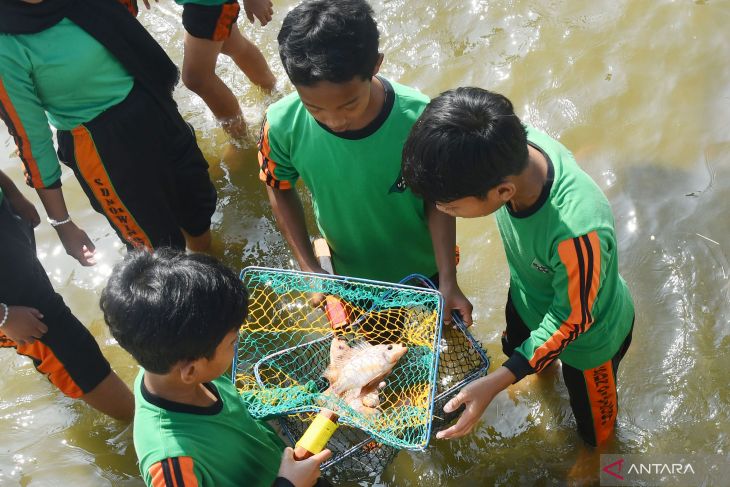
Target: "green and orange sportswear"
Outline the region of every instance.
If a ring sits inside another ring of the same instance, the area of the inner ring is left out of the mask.
[[[348,133],[335,133],[318,123],[306,109],[296,92],[269,106],[261,136],[259,158],[262,180],[271,187],[282,190],[292,189],[300,177],[311,193],[318,227],[331,248],[334,266],[338,274],[395,282],[412,273],[433,276],[437,269],[423,201],[403,185],[400,173],[402,147],[413,125],[428,103],[428,98],[414,89],[380,78],[386,93],[384,107],[379,116],[366,128]]]
[[[503,242],[510,271],[510,296],[517,312],[531,332],[529,336],[504,365],[520,379],[530,373],[539,372],[558,357],[567,364],[581,370],[591,369],[612,359],[630,331],[634,315],[634,307],[627,285],[618,272],[618,247],[610,204],[598,186],[577,164],[572,155],[563,145],[536,129],[528,127],[528,142],[545,156],[549,165],[548,181],[537,203],[525,211],[515,212],[507,204],[496,212],[496,219]]]
[[[236,486],[240,485],[265,487],[292,485],[287,481],[277,477],[284,445],[272,429],[262,421],[255,420],[249,413],[229,378],[224,376],[204,385],[217,399],[212,406],[200,407],[170,401],[153,394],[144,386],[144,371],[140,370],[134,386],[136,408],[134,422],[134,443],[141,473],[146,485],[155,487],[212,486]]]

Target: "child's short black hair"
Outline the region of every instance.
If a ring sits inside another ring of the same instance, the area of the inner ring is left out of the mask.
[[[444,203],[471,196],[483,199],[489,190],[501,183],[507,176],[519,174],[527,166],[528,154],[526,129],[514,112],[512,103],[504,96],[480,88],[464,87],[447,91],[432,100],[413,127],[403,149],[402,173],[406,183],[412,191],[429,201]]]
[[[365,80],[370,79],[378,60],[379,33],[373,15],[373,10],[365,0],[308,0],[301,3],[287,14],[278,35],[279,52],[285,70],[293,85],[310,86],[320,81],[328,81],[334,83],[348,82],[358,76]]]
[[[202,254],[192,254],[161,248],[153,253],[145,250],[131,251],[123,261],[117,264],[101,296],[101,309],[112,334],[122,347],[130,353],[143,368],[153,373],[162,374],[169,372],[172,366],[180,361],[212,358],[218,345],[230,331],[238,328],[246,318],[248,295],[243,283],[231,270],[212,257]]]

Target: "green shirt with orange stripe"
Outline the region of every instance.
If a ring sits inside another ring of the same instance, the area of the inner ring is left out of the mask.
[[[618,247],[610,204],[598,186],[577,164],[571,153],[561,144],[538,130],[528,126],[528,142],[545,156],[550,166],[548,181],[537,203],[523,212],[515,212],[506,204],[495,213],[510,269],[510,296],[520,317],[531,331],[530,337],[521,344],[505,364],[519,379],[530,373],[538,372],[557,358],[578,369],[585,370],[599,366],[612,358],[628,334],[633,323],[634,307],[630,293],[618,270]]]
[[[146,485],[155,487],[226,486],[240,485],[270,487],[276,479],[285,445],[266,423],[254,419],[249,413],[229,378],[224,376],[204,385],[218,400],[210,407],[200,407],[169,401],[154,395],[145,388],[143,380],[144,371],[140,370],[135,382],[134,391],[135,395],[134,442],[141,473]]]
[[[53,187],[58,184],[61,173],[59,162],[54,147],[49,123],[59,130],[69,130],[91,120],[104,111],[125,99],[134,84],[133,78],[110,52],[86,32],[68,19],[63,19],[55,25],[38,33],[18,35],[0,35],[0,116],[13,134],[30,183],[35,188]]]
[[[400,172],[403,145],[413,125],[428,103],[428,97],[414,89],[380,78],[386,88],[386,102],[377,122],[359,132],[366,133],[349,136],[333,133],[319,124],[307,110],[296,92],[285,97],[268,108],[259,146],[260,178],[268,185],[276,189],[291,190],[301,178],[311,193],[315,216],[319,229],[331,248],[334,267],[338,274],[385,281],[396,282],[413,272],[432,277],[437,268],[423,200],[415,195],[403,184]]]

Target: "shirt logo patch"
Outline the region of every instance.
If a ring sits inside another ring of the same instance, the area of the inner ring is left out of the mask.
[[[532,263],[532,267],[541,272],[545,274],[550,274],[552,273],[551,269],[547,266],[541,263],[536,259],[534,259]]]
[[[391,187],[388,192],[388,194],[397,193],[403,193],[406,189],[407,187],[404,179],[401,173],[400,175],[400,172],[396,180]]]

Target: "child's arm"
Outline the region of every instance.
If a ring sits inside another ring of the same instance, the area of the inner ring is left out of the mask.
[[[52,141],[52,137],[43,105],[37,96],[32,76],[32,67],[24,54],[10,50],[11,52],[0,51],[0,72],[3,76],[0,80],[0,116],[6,124],[17,145],[20,156],[24,164],[29,184],[36,189],[49,217],[57,221],[65,221],[68,217],[61,189],[61,168]],[[84,265],[93,265],[93,245],[87,235],[71,222],[55,227],[67,252]]]
[[[426,211],[429,229],[432,239],[439,276],[439,288],[445,299],[444,322],[448,324],[451,320],[451,311],[459,311],[468,327],[472,325],[472,314],[473,306],[459,288],[456,277],[456,260],[455,256],[456,240],[456,223],[455,218],[437,210],[435,204],[426,202]]]
[[[326,274],[325,270],[320,266],[309,241],[309,235],[304,217],[304,208],[296,190],[284,190],[267,187],[270,202],[277,223],[301,269],[306,272],[315,272],[321,274]]]
[[[268,119],[264,119],[262,126],[260,139],[258,144],[259,150],[258,157],[260,168],[259,178],[267,185],[267,192],[278,226],[288,243],[301,269],[308,272],[325,273],[314,255],[307,230],[303,207],[295,186],[299,176],[298,172],[290,160],[290,154],[285,135],[280,137],[284,142],[278,140],[276,127],[271,128]]]
[[[298,461],[294,460],[294,452],[292,448],[288,447],[284,450],[278,476],[277,481],[282,478],[288,481],[295,487],[312,487],[320,476],[320,465],[330,458],[332,454],[330,450],[326,449],[315,455],[304,460]],[[275,482],[274,486],[285,486],[284,482]]]
[[[80,263],[85,266],[91,266],[96,263],[94,259],[95,246],[84,230],[78,227],[71,219],[68,212],[62,190],[59,186],[58,188],[49,189],[38,189],[37,192],[49,218],[57,222],[65,222],[63,223],[54,223],[54,227],[68,255],[76,259]]]
[[[283,190],[267,187],[267,191],[277,223],[301,269],[306,272],[325,273],[314,254],[306,227],[304,211],[299,196],[295,189]]]
[[[450,439],[462,437],[471,431],[495,396],[514,382],[516,378],[510,370],[505,367],[501,367],[494,372],[467,385],[453,398],[444,406],[444,410],[447,414],[457,409],[462,405],[466,405],[464,411],[459,418],[456,424],[445,430],[438,432],[436,436],[440,439]]]
[[[23,219],[29,222],[35,228],[40,222],[40,217],[34,205],[26,198],[22,194],[9,177],[0,170],[0,188],[7,199],[13,208],[14,212]]]

